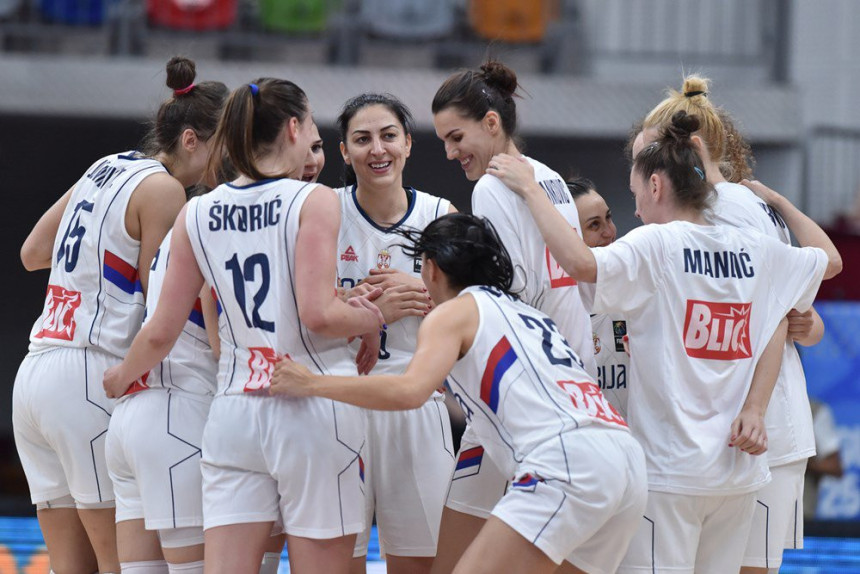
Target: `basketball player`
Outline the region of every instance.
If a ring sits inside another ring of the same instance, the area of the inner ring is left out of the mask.
[[[388,329],[382,332],[379,360],[373,374],[401,373],[414,353],[418,328],[430,308],[431,299],[421,279],[421,258],[405,254],[399,244],[403,240],[396,232],[402,228],[421,230],[444,213],[456,211],[449,201],[403,185],[403,171],[411,150],[413,122],[410,110],[393,95],[368,93],[347,100],[337,121],[341,136],[341,151],[346,165],[348,186],[337,190],[341,205],[342,222],[338,243],[338,275],[341,288],[350,289],[360,282],[385,290],[373,303],[381,309]],[[364,572],[372,519],[375,512],[388,573],[429,573],[435,555],[442,510],[454,461],[450,421],[442,393],[436,391],[422,407],[407,411],[368,411],[368,433],[364,459],[367,526],[356,542],[352,573]]]
[[[303,173],[301,179],[306,182],[316,182],[325,164],[325,156],[323,146],[323,141],[320,136],[318,128],[314,121],[312,128],[312,138],[311,146],[305,161]]]
[[[277,365],[271,391],[297,397],[326,396],[374,409],[408,409],[420,407],[446,379],[486,452],[513,482],[453,571],[463,573],[507,572],[536,574],[553,572],[563,560],[587,572],[614,572],[645,505],[645,471],[642,450],[627,431],[625,422],[604,398],[577,355],[558,332],[554,320],[520,301],[511,291],[515,271],[489,220],[462,214],[448,214],[429,224],[422,233],[407,233],[411,244],[405,252],[422,258],[422,276],[438,306],[422,323],[414,356],[403,374],[360,377],[317,377],[301,364],[285,360]]]
[[[609,246],[590,250],[556,213],[541,188],[533,184],[528,162],[506,155],[492,158],[489,169],[516,191],[522,193],[559,261],[575,279],[596,283],[594,312],[621,312],[630,319],[631,383],[628,407],[631,429],[642,444],[648,461],[649,499],[645,517],[619,572],[738,572],[755,504],[755,492],[770,479],[765,459],[749,455],[764,452],[763,416],[776,377],[758,379],[750,386],[754,368],[768,340],[782,346],[785,334],[776,329],[791,308],[808,309],[822,278],[829,278],[841,271],[841,258],[833,245],[823,233],[818,248],[794,248],[750,230],[708,225],[703,214],[713,194],[691,134],[701,128],[698,118],[679,111],[654,141],[637,154],[629,179],[639,217],[647,224]]]
[[[348,573],[356,533],[364,529],[361,452],[365,433],[364,417],[357,408],[323,399],[287,400],[268,396],[269,379],[274,362],[283,354],[302,359],[323,373],[357,373],[344,338],[361,335],[365,344],[357,355],[358,370],[367,373],[377,360],[382,316],[368,300],[356,297],[347,304],[336,297],[335,253],[340,219],[337,197],[330,188],[287,178],[300,176],[311,142],[311,114],[305,93],[290,81],[265,78],[235,89],[227,101],[215,137],[211,158],[216,163],[224,154],[241,176],[188,203],[176,220],[171,245],[171,258],[158,307],[135,340],[124,362],[104,375],[108,394],[117,394],[164,358],[182,329],[205,279],[212,286],[222,311],[220,316],[221,350],[218,385],[203,436],[203,496],[206,573],[258,572],[275,521],[281,519],[286,534],[292,572]]]
[[[807,312],[810,316],[809,331],[799,338],[796,333],[784,344],[781,370],[766,417],[769,446],[767,456],[773,480],[759,491],[754,518],[743,563],[745,574],[766,573],[768,568],[778,570],[782,560],[783,548],[802,548],[803,535],[802,504],[806,461],[815,451],[811,414],[802,365],[793,339],[805,345],[816,344],[823,334],[823,322],[811,306]],[[713,211],[706,217],[715,224],[754,229],[787,244],[791,243],[787,219],[781,212],[758,197],[746,186],[729,182],[721,171],[726,172],[733,179],[735,174],[749,175],[749,148],[735,130],[727,113],[713,105],[708,96],[710,80],[694,75],[686,77],[681,92],[671,90],[665,99],[648,114],[643,123],[643,131],[633,143],[633,152],[637,152],[652,139],[659,127],[666,124],[677,111],[683,110],[703,118],[702,126],[697,133],[706,172],[717,193]],[[803,228],[792,229],[802,245],[806,245]],[[788,204],[781,209],[790,210],[795,217],[799,214],[808,225],[811,221]],[[798,312],[793,310],[788,317],[795,325]]]
[[[117,403],[109,425],[106,446],[107,463],[117,500],[117,533],[119,554],[123,571],[135,574],[157,574],[171,572],[203,573],[203,526],[200,466],[200,448],[203,429],[216,384],[217,365],[209,340],[208,327],[217,342],[217,313],[211,295],[204,289],[171,352],[160,365],[130,388]],[[216,82],[194,84],[195,70],[192,62],[181,58],[168,67],[168,85],[189,86],[184,122],[182,137],[196,136],[199,144],[192,157],[196,172],[191,174],[194,184],[202,178],[208,155],[208,141],[215,131],[219,114],[228,94],[226,85]],[[152,317],[157,304],[170,256],[169,249],[171,233],[168,233],[155,255],[150,269],[145,316]]]
[[[621,415],[626,418],[627,408],[627,383],[629,363],[629,357],[624,347],[624,340],[626,336],[626,321],[619,316],[612,316],[605,314],[591,314],[591,320],[595,359],[597,366],[597,383],[604,395]],[[579,216],[584,242],[590,247],[603,247],[615,241],[617,234],[611,211],[591,180],[583,177],[578,177],[567,181],[568,188],[575,202]]]
[[[184,187],[196,184],[206,160],[205,139],[198,130],[196,111],[208,109],[207,91],[193,88],[193,61],[176,57],[168,63],[168,85],[175,93],[160,108],[150,135],[150,153],[126,152],[100,158],[40,219],[22,247],[21,258],[27,270],[51,268],[44,310],[31,331],[30,352],[20,367],[13,392],[13,421],[16,440],[54,572],[119,572],[113,494],[105,459],[105,438],[113,405],[97,383],[104,371],[124,356],[142,320],[151,260],[185,200]]]
[[[498,62],[490,61],[475,71],[469,70],[458,72],[449,77],[437,91],[432,106],[436,134],[444,142],[447,158],[459,162],[467,179],[477,182],[472,195],[472,213],[488,218],[493,223],[517,270],[513,289],[526,303],[534,306],[554,319],[560,332],[585,363],[585,369],[593,378],[596,374],[589,319],[581,301],[575,281],[556,264],[523,202],[498,179],[485,173],[490,158],[495,154],[504,152],[518,155],[516,106],[513,98],[518,86],[515,72]],[[475,462],[481,447],[468,427],[465,432],[443,516],[439,548],[433,571],[440,574],[450,571],[505,491],[512,477],[500,473],[488,459],[478,467]],[[539,162],[529,159],[534,168],[535,180],[544,188],[558,210],[578,234],[579,220],[576,208],[564,181],[558,174]]]

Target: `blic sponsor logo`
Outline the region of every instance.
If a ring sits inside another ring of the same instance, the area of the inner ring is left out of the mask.
[[[564,287],[574,286],[578,283],[560,266],[551,253],[547,246],[545,249],[545,258],[550,280],[550,286],[552,289]]]
[[[572,402],[577,409],[583,411],[591,417],[622,426],[627,426],[625,421],[604,396],[598,387],[592,382],[560,381],[556,382],[571,398]]]
[[[76,326],[74,319],[75,310],[81,305],[81,293],[67,290],[59,286],[49,285],[47,290],[45,307],[46,311],[40,330],[34,337],[39,338],[45,338],[65,340],[69,341],[73,340]]]
[[[696,358],[720,360],[733,360],[749,358],[752,356],[750,343],[749,330],[751,303],[720,303],[692,300],[688,300],[684,328],[684,343],[687,355]]]
[[[244,387],[244,392],[255,392],[269,388],[273,367],[275,363],[280,359],[273,348],[249,347],[250,356],[248,362],[248,366],[251,372],[249,378]]]

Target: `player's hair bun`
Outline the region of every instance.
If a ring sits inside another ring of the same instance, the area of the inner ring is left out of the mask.
[[[500,62],[494,60],[490,60],[480,67],[484,80],[488,86],[495,88],[506,99],[512,97],[518,86],[515,72]]]
[[[680,142],[690,139],[691,135],[699,129],[700,125],[700,119],[695,115],[691,115],[682,110],[675,113],[672,117],[670,125],[664,127],[664,132],[667,139],[674,140]]]
[[[188,58],[179,56],[175,56],[170,59],[166,65],[167,78],[166,85],[174,91],[185,89],[192,85],[196,76],[196,66],[194,61]]]
[[[709,79],[696,75],[689,75],[684,80],[682,90],[683,95],[688,98],[703,97],[707,97],[709,89]]]

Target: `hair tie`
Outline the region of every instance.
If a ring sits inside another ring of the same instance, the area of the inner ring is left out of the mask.
[[[174,90],[174,96],[184,95],[190,92],[195,86],[193,82],[186,87],[181,89]]]
[[[695,171],[704,182],[705,179],[705,175],[703,171],[697,166],[693,166],[695,167],[693,168]]]
[[[249,87],[253,96],[258,96],[259,92],[259,87],[256,83],[251,83],[250,82]]]
[[[703,95],[707,96],[707,92],[703,91],[692,91],[688,92],[684,92],[684,96],[687,98],[691,98],[699,95]]]

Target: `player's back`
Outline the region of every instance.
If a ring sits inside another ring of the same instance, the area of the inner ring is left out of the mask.
[[[585,363],[586,372],[596,376],[589,316],[583,305],[577,282],[564,271],[549,251],[533,218],[524,201],[493,176],[485,175],[477,182],[472,198],[472,209],[474,214],[487,217],[494,225],[513,262],[516,276],[513,290],[519,294],[523,301],[552,317],[557,323],[559,330]],[[581,237],[578,210],[565,182],[555,171],[533,159],[527,158],[535,170],[535,178],[556,208]]]
[[[475,286],[465,289],[460,296],[472,296],[478,308],[480,320],[471,348],[455,365],[449,377],[449,383],[455,396],[466,414],[471,427],[491,456],[502,467],[506,460],[509,467],[501,469],[509,475],[517,462],[534,449],[566,432],[592,425],[626,430],[626,424],[601,393],[594,380],[584,369],[580,358],[560,333],[553,319],[520,301],[492,287]]]
[[[612,245],[594,250],[599,270],[594,309],[599,312],[621,311],[628,320],[631,352],[631,382],[628,412],[631,428],[644,447],[649,464],[649,478],[652,489],[695,494],[720,490],[727,494],[752,491],[766,480],[766,469],[751,456],[726,448],[728,430],[746,395],[756,363],[775,328],[792,304],[808,305],[814,296],[827,260],[821,250],[798,250],[752,230],[677,221],[662,225],[648,225],[635,229]]]
[[[61,220],[55,241],[49,282],[43,312],[32,329],[30,350],[35,352],[57,346],[85,348],[95,347],[119,357],[124,356],[141,325],[144,312],[144,299],[138,271],[140,242],[129,235],[125,225],[126,210],[134,190],[147,176],[167,171],[161,163],[131,151],[104,157],[93,164],[75,186]]]
[[[283,353],[321,373],[354,374],[355,370],[344,339],[327,339],[311,332],[300,322],[296,294],[296,242],[302,205],[318,185],[288,179],[265,180],[241,187],[227,184],[189,202],[186,224],[194,253],[206,281],[213,287],[220,306],[219,330],[221,338],[221,358],[219,366],[219,394],[236,394],[259,391],[268,387],[274,361]]]

